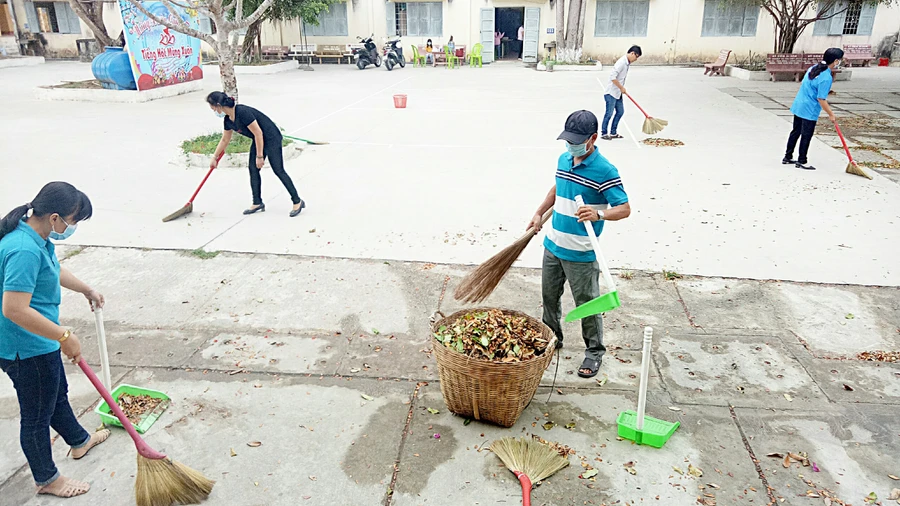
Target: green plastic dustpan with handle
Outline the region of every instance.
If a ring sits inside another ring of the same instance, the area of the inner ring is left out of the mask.
[[[570,322],[616,309],[621,305],[615,285],[599,245],[599,242],[594,230],[591,222],[585,220],[584,225],[598,261],[604,281],[609,292],[577,307],[566,315],[565,321]],[[577,207],[584,206],[584,201],[581,195],[576,195],[575,200]]]
[[[652,347],[652,328],[646,327],[644,331],[641,377],[637,411],[627,410],[620,413],[617,419],[618,431],[619,436],[639,444],[660,448],[664,445],[679,427],[681,422],[669,422],[651,417],[645,416],[645,411],[650,363],[650,355]]]

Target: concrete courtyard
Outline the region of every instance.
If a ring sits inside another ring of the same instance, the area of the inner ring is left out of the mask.
[[[861,504],[872,491],[885,504],[900,475],[900,364],[859,360],[858,352],[900,352],[900,188],[885,168],[871,181],[844,173],[846,158],[825,141],[814,139],[809,158],[820,169],[809,173],[779,164],[789,126],[784,116],[746,100],[751,93],[786,95],[797,85],[704,78],[698,69],[634,67],[627,85],[646,110],[671,122],[659,137],[682,140],[682,148],[657,148],[641,144],[641,113],[627,104],[621,140],[599,143],[600,151],[619,167],[635,213],[627,220],[607,226],[601,242],[616,274],[624,305],[604,318],[608,354],[596,382],[575,376],[583,351],[577,325],[565,326],[565,347],[546,373],[537,395],[513,428],[504,429],[454,416],[444,406],[430,342],[429,316],[462,308],[450,295],[469,270],[517,238],[550,185],[561,142],[555,140],[568,113],[584,107],[602,115],[602,73],[542,73],[508,64],[479,69],[358,70],[349,66],[317,66],[316,71],[240,77],[241,101],[267,112],[286,132],[331,144],[309,148],[286,165],[309,207],[297,218],[288,218],[289,198],[275,178],[263,173],[267,213],[246,217],[239,214],[250,202],[245,168],[215,171],[188,218],[163,225],[161,218],[182,206],[206,171],[185,166],[179,144],[220,126],[198,93],[137,105],[37,101],[35,86],[91,78],[88,64],[54,63],[0,72],[0,145],[7,177],[0,190],[3,211],[28,200],[46,181],[63,179],[89,193],[96,213],[59,252],[64,265],[107,296],[107,329],[114,381],[166,391],[172,404],[146,436],[149,443],[218,481],[208,505],[379,505],[520,504],[522,494],[514,477],[483,447],[499,437],[533,434],[574,448],[571,465],[533,490],[534,504],[719,504]],[[0,504],[121,506],[132,502],[135,451],[122,430],[80,462],[66,459],[62,442],[53,448],[62,472],[94,484],[87,496],[66,500],[36,496],[18,441],[18,413],[11,382],[0,379]],[[648,414],[683,424],[659,451],[617,440],[615,418],[636,403],[642,327],[655,328]],[[538,239],[486,304],[541,315]],[[835,83],[837,93],[900,93],[900,69],[854,69],[853,81]],[[75,327],[91,365],[99,362],[92,318],[79,294],[63,296],[63,323]],[[72,401],[87,428],[97,427],[96,392],[74,367],[69,374]],[[810,467],[766,455],[807,453]],[[407,93],[410,108],[394,110],[391,95]],[[874,113],[898,111],[888,100],[872,100]],[[217,88],[217,76],[206,76],[207,92]],[[578,477],[592,467],[599,472],[592,480]]]

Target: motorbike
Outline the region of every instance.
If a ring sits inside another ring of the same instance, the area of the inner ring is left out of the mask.
[[[406,62],[403,53],[399,35],[385,41],[383,48],[383,51],[386,69],[390,71],[397,65],[399,64],[401,68],[405,68]]]
[[[356,60],[357,67],[361,70],[365,69],[369,65],[375,65],[376,67],[380,67],[383,61],[381,56],[378,51],[377,45],[373,41],[374,34],[364,38],[358,36],[357,39],[363,44],[363,48],[354,48],[352,52]]]

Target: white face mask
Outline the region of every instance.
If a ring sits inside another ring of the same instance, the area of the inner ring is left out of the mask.
[[[227,115],[223,112],[217,111],[213,111],[215,115],[219,118],[223,118]]]
[[[58,240],[58,241],[67,239],[73,235],[77,229],[77,225],[69,225],[60,215],[60,220],[66,225],[66,229],[62,233],[56,232],[54,228],[51,225],[51,231],[48,237],[54,240]]]

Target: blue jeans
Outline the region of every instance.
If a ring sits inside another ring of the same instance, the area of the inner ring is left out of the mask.
[[[30,467],[37,486],[43,486],[53,482],[60,476],[52,457],[50,426],[62,436],[66,443],[73,448],[83,447],[90,441],[90,434],[81,426],[72,410],[67,397],[68,387],[61,357],[59,350],[51,353],[12,361],[0,358],[0,368],[11,378],[18,397],[21,418],[20,429],[20,443]]]
[[[606,108],[601,128],[601,135],[606,135],[608,131],[612,135],[616,135],[618,124],[624,113],[624,107],[623,98],[621,97],[617,99],[606,93],[604,96]],[[609,122],[612,117],[612,123],[611,130],[607,129]],[[613,111],[615,111],[615,115],[613,118]]]

